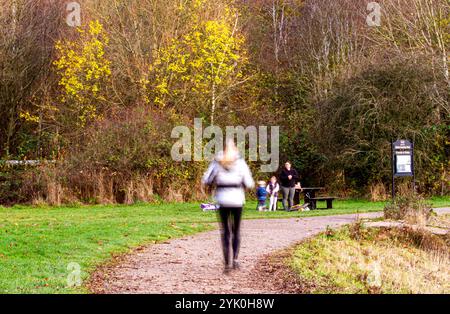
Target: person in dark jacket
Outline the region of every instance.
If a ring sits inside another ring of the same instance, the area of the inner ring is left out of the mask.
[[[284,210],[290,211],[293,205],[294,198],[295,192],[295,186],[298,181],[299,177],[297,172],[292,166],[290,162],[286,162],[285,165],[280,174],[280,183],[282,195],[283,197],[282,202]],[[288,200],[288,207],[285,205]]]

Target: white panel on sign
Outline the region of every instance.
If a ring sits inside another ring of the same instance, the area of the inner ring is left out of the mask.
[[[396,159],[396,163],[397,173],[410,173],[412,172],[411,163],[411,155],[398,155]]]

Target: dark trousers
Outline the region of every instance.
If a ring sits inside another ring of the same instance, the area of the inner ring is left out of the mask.
[[[295,187],[283,187],[282,185],[281,189],[283,197],[282,202],[284,210],[290,210],[293,205],[295,193]],[[286,207],[286,203],[288,200],[288,207]]]
[[[232,239],[233,259],[237,259],[239,251],[240,241],[240,228],[242,212],[242,207],[220,207],[219,212],[222,228],[222,245],[224,257],[225,264],[229,266],[230,260],[230,239],[232,234]]]

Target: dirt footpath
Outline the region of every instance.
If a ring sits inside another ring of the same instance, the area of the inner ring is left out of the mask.
[[[306,238],[324,231],[327,226],[336,227],[351,223],[356,219],[357,215],[345,215],[284,219],[247,220],[242,222],[242,240],[240,254],[241,270],[232,272],[229,276],[223,276],[222,255],[220,240],[220,231],[216,230],[169,241],[163,244],[151,245],[130,255],[124,257],[116,265],[100,269],[92,276],[91,290],[95,293],[219,293],[227,294],[232,293],[276,293],[260,283],[261,279],[255,279],[254,268],[258,261],[269,254],[292,245]],[[380,213],[359,214],[359,218],[374,218],[380,216]]]

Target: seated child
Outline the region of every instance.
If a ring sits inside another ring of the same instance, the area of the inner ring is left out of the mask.
[[[265,207],[267,193],[266,188],[265,189],[266,183],[263,181],[258,181],[258,186],[256,191],[256,195],[258,200],[257,210],[262,211],[263,211],[266,209],[266,205]]]
[[[268,185],[266,190],[269,196],[270,196],[270,200],[269,211],[276,211],[277,209],[278,193],[280,189],[280,187],[275,176],[272,176],[270,181]]]

